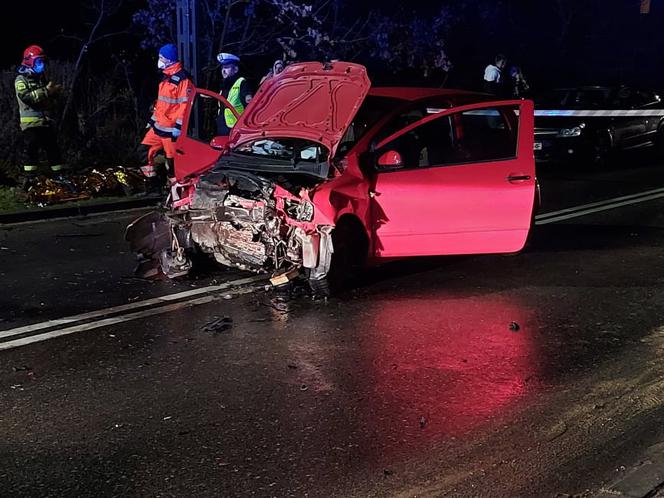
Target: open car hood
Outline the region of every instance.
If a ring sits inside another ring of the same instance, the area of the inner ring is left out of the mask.
[[[263,83],[232,130],[229,142],[231,148],[241,144],[264,138],[296,138],[317,142],[325,146],[333,156],[340,141],[369,90],[370,82],[364,66],[345,62],[307,62],[288,65],[283,72]]]

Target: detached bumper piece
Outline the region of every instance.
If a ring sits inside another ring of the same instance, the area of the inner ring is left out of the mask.
[[[174,278],[186,275],[192,268],[192,263],[185,251],[191,248],[191,242],[188,238],[188,233],[181,230],[176,231],[176,227],[172,226],[170,221],[163,212],[154,211],[137,219],[128,226],[125,233],[125,239],[129,242],[131,250],[138,254],[138,264],[134,273],[141,278],[153,278],[158,276],[160,272],[170,278]]]

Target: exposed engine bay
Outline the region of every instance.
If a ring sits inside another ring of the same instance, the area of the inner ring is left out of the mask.
[[[158,265],[165,275],[172,278],[186,274],[192,267],[192,258],[202,253],[211,256],[217,262],[226,266],[260,273],[291,274],[303,267],[310,269],[308,278],[323,278],[329,269],[332,254],[331,233],[332,227],[327,225],[319,226],[314,223],[314,206],[308,199],[307,190],[283,177],[267,177],[244,171],[216,169],[199,178],[186,207],[151,213],[137,220],[128,227],[126,236],[135,252],[139,253],[145,261],[149,260]],[[299,197],[294,193],[299,190],[306,198]]]

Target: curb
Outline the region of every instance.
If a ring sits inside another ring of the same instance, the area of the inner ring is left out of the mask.
[[[664,443],[659,443],[648,448],[641,461],[631,468],[620,467],[624,474],[622,477],[601,488],[598,493],[594,494],[592,498],[653,498],[664,497]]]
[[[37,209],[0,214],[0,225],[70,217],[124,210],[135,208],[150,207],[156,207],[163,198],[162,196],[147,196],[139,198],[95,204],[86,204],[62,207]]]

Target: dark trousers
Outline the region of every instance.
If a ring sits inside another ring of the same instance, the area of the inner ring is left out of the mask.
[[[54,129],[50,126],[41,126],[28,128],[22,131],[25,159],[24,168],[25,172],[36,171],[40,161],[40,152],[44,151],[46,155],[48,163],[52,170],[56,171],[62,168],[60,150],[58,146]]]

